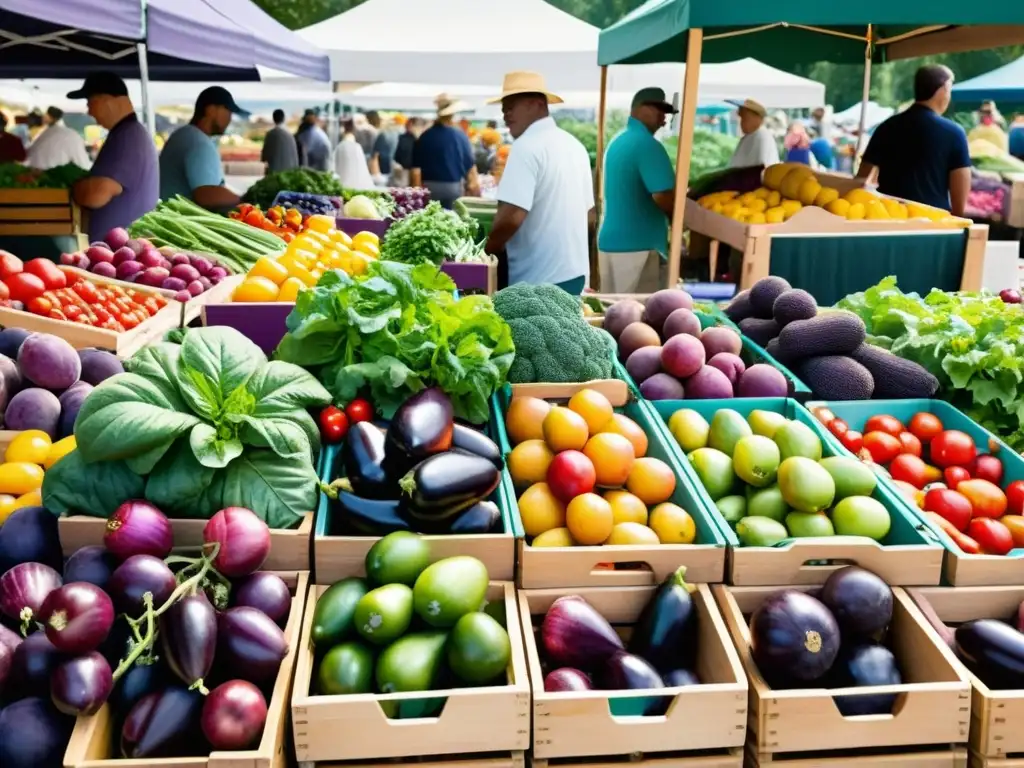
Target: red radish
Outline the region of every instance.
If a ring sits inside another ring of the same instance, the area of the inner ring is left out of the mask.
[[[262,734],[268,711],[266,700],[258,688],[251,683],[243,680],[231,680],[217,687],[205,699],[201,716],[201,726],[204,734],[214,750],[242,750],[250,748],[257,744]]]
[[[58,651],[71,654],[82,654],[96,649],[106,638],[114,622],[114,606],[108,594],[91,583],[74,582],[62,586],[50,593],[41,608],[37,618],[44,626],[46,636]]]
[[[117,274],[117,270],[114,265],[108,262],[99,262],[92,265],[90,269],[93,273],[106,278],[115,278]]]
[[[85,251],[85,256],[93,263],[104,262],[109,263],[114,261],[114,252],[108,248],[97,246],[92,246]]]
[[[120,505],[107,521],[104,543],[108,550],[123,560],[137,554],[146,554],[161,558],[167,557],[173,545],[173,534],[169,520],[162,512],[150,503],[140,500],[129,500]]]
[[[114,252],[113,263],[117,266],[126,261],[137,261],[137,256],[135,252],[129,248],[123,246]]]
[[[220,547],[213,564],[218,571],[229,578],[236,578],[248,575],[256,571],[263,565],[270,551],[270,534],[267,525],[250,510],[242,507],[228,507],[217,512],[206,524],[203,531],[203,540],[208,544],[219,543]]]

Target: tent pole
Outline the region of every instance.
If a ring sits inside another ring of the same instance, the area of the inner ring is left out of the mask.
[[[853,167],[854,174],[859,166],[861,153],[866,149],[864,139],[866,131],[867,114],[870,91],[872,68],[872,24],[867,26],[867,42],[865,50],[865,63],[862,87],[862,100],[857,143]]]
[[[677,150],[675,195],[670,233],[670,245],[668,259],[668,287],[674,287],[679,278],[685,205],[688,187],[692,143],[695,126],[697,108],[699,73],[702,51],[703,29],[689,29],[688,34],[688,44],[682,98],[682,110]]]
[[[149,93],[149,84],[148,61],[147,45],[144,43],[137,44],[137,53],[139,62],[141,91],[142,99],[142,107],[148,132],[152,136],[156,136],[155,123],[155,116]]]
[[[607,81],[608,67],[603,65],[600,69],[600,84],[597,126],[595,170],[595,227],[594,246],[591,250],[590,261],[591,286],[596,290],[601,291],[599,261],[597,254],[596,237],[600,227],[603,208],[604,184],[603,178],[604,166],[607,95]]]

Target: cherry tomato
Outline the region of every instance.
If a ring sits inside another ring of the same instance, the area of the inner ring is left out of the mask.
[[[843,420],[835,417],[827,427],[833,435],[840,438],[849,431],[849,425]]]
[[[996,485],[1001,485],[1003,476],[1003,464],[998,458],[990,454],[983,454],[976,457],[972,476],[978,478],[986,480]]]
[[[1007,510],[1008,514],[1019,515],[1024,514],[1024,481],[1017,480],[1010,483],[1006,488],[1005,493],[1007,497],[1008,505]]]
[[[870,454],[873,461],[880,464],[887,464],[899,455],[902,447],[898,438],[892,434],[882,431],[870,431],[863,437],[863,446]]]
[[[943,476],[946,483],[949,488],[956,490],[959,484],[967,480],[971,479],[971,474],[965,469],[961,467],[947,467],[943,472]],[[1024,509],[1024,482],[1021,485],[1021,495],[1022,509]]]
[[[48,290],[55,290],[63,288],[67,285],[67,279],[65,273],[53,262],[44,258],[37,258],[29,261],[24,264],[24,272],[35,275],[41,279]]]
[[[16,256],[4,250],[0,250],[0,279],[5,280],[11,276],[22,272],[24,267],[22,261]]]
[[[99,299],[99,292],[95,285],[87,281],[83,280],[74,284],[72,288],[75,293],[85,301],[90,304],[96,303]]]
[[[1024,547],[1024,516],[1018,515],[1004,515],[1000,520],[1010,531],[1014,544],[1015,548],[1020,547]]]
[[[140,324],[140,320],[134,312],[128,312],[123,314],[122,313],[120,320],[122,325],[128,330],[136,327]]]
[[[885,432],[897,438],[901,432],[906,431],[900,420],[888,415],[876,415],[869,418],[864,426],[864,430],[865,434],[875,431]]]
[[[1013,549],[1014,543],[1012,535],[1006,525],[994,519],[982,518],[975,518],[971,522],[966,533],[979,544],[984,554],[999,555],[1005,555]]]
[[[909,454],[899,454],[892,461],[888,468],[892,479],[908,483],[919,489],[923,488],[928,481],[926,464],[920,457]]]
[[[330,404],[319,413],[319,425],[322,438],[325,443],[332,444],[340,442],[345,436],[349,427],[349,420],[344,411]]]
[[[935,489],[927,491],[924,498],[923,509],[928,512],[932,512],[940,515],[961,531],[966,531],[972,517],[972,506],[970,501],[963,495],[955,491],[947,489]]]
[[[1007,497],[1000,488],[987,480],[977,479],[971,479],[961,482],[958,486],[957,491],[967,497],[973,508],[974,517],[999,518],[1007,511]]]
[[[85,311],[80,306],[73,304],[63,307],[63,311],[69,320],[76,320]]]
[[[95,306],[93,309],[96,324],[104,328],[112,319],[110,314],[106,309],[101,306]]]
[[[821,423],[827,427],[836,419],[835,414],[830,410],[824,407],[814,408],[813,412],[815,416]]]
[[[953,466],[963,466],[974,460],[976,453],[976,448],[972,438],[963,432],[956,430],[947,430],[934,437],[930,445],[930,453],[933,463],[943,468]]]
[[[156,298],[154,297],[150,297],[141,303],[150,317],[158,313],[161,308]]]
[[[23,273],[19,273],[8,277],[6,281],[12,299],[26,303],[39,296],[46,290],[46,286],[40,278],[34,275]]]
[[[349,403],[345,408],[345,412],[348,418],[351,423],[357,423],[367,421],[371,421],[374,415],[374,408],[366,399],[357,398]]]
[[[912,417],[909,427],[909,431],[917,437],[922,443],[926,443],[930,441],[943,431],[943,426],[941,420],[933,414],[928,412],[919,412]]]
[[[82,314],[75,319],[75,322],[85,325],[90,326],[94,325],[94,319],[90,315]]]
[[[840,440],[843,446],[852,453],[857,454],[862,450],[864,443],[864,439],[862,433],[854,430],[849,430],[841,436]]]
[[[35,314],[46,316],[54,309],[54,305],[52,301],[41,295],[28,301],[26,305],[28,310],[29,311]]]
[[[908,431],[904,431],[899,434],[898,438],[901,444],[903,453],[910,454],[919,457],[922,455],[922,443],[915,435]]]

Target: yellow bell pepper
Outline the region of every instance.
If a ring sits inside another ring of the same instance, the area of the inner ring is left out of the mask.
[[[309,269],[301,265],[295,264],[290,270],[291,277],[297,278],[306,287],[315,287],[317,280]]]
[[[232,301],[239,302],[272,302],[276,300],[279,290],[277,284],[267,278],[259,276],[255,277],[247,277],[235,290]]]
[[[305,222],[306,229],[325,234],[328,234],[335,229],[336,223],[335,219],[326,215],[319,214],[317,215],[311,215]]]
[[[275,260],[267,256],[261,256],[247,274],[247,277],[262,277],[271,280],[274,284],[279,285],[288,277],[288,271],[286,267]]]
[[[298,294],[305,286],[299,278],[295,277],[288,277],[281,286],[277,299],[279,302],[294,302]]]
[[[335,246],[340,245],[350,248],[352,244],[352,238],[345,232],[341,230],[336,230],[329,235]]]
[[[26,462],[7,462],[0,465],[0,493],[19,496],[40,488],[44,477],[44,469],[37,464]]]

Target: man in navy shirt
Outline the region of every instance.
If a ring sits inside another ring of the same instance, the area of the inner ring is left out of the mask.
[[[868,178],[878,169],[878,188],[881,193],[948,210],[956,216],[963,216],[971,183],[971,165],[966,134],[958,124],[942,116],[950,104],[953,73],[946,67],[939,65],[926,65],[917,70],[914,83],[915,103],[905,111],[891,117],[876,128],[858,170],[857,178]]]
[[[437,99],[437,118],[432,126],[420,135],[414,146],[411,185],[424,186],[430,191],[431,199],[439,201],[443,207],[450,209],[464,191],[471,196],[479,196],[479,181],[473,152],[467,134],[452,125],[454,115],[468,108],[464,103],[442,93]]]

